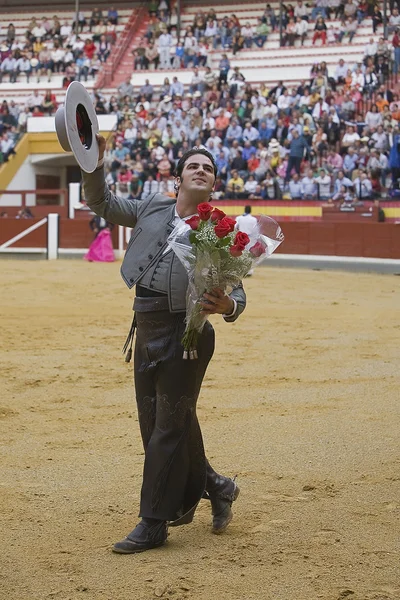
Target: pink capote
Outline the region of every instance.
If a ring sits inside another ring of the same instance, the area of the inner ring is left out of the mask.
[[[109,229],[105,228],[106,229],[101,230],[90,246],[88,251],[84,257],[85,260],[92,262],[112,262],[115,260],[111,237],[111,233]]]

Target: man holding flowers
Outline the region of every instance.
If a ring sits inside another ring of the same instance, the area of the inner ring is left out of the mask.
[[[234,480],[216,473],[205,457],[201,432],[196,413],[197,400],[205,372],[214,350],[214,330],[207,320],[197,340],[197,360],[183,359],[182,338],[185,328],[188,275],[167,240],[176,225],[185,219],[195,236],[202,223],[212,220],[216,236],[234,235],[230,250],[232,257],[244,251],[243,233],[234,234],[234,221],[209,204],[217,172],[213,156],[204,149],[192,149],[181,158],[177,166],[175,183],[176,199],[155,194],[142,201],[125,199],[112,194],[105,181],[103,158],[106,142],[102,136],[97,136],[99,147],[99,161],[97,169],[91,174],[82,172],[86,203],[91,209],[109,222],[134,228],[121,269],[122,276],[129,288],[136,287],[134,306],[135,316],[125,348],[131,346],[135,330],[134,368],[136,397],[140,428],[145,454],[139,516],[141,520],[128,536],[114,545],[113,551],[125,554],[140,552],[163,545],[167,541],[168,527],[191,522],[198,503],[203,496],[210,499],[213,517],[212,531],[218,534],[225,530],[232,518],[231,505],[240,492]],[[202,315],[221,314],[226,321],[233,323],[245,308],[246,297],[242,286],[239,282],[228,296],[219,286],[208,290],[198,303]]]

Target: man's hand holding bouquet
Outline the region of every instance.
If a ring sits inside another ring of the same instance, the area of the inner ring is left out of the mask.
[[[169,244],[187,270],[189,282],[187,296],[187,306],[186,327],[182,342],[184,349],[184,358],[197,359],[197,340],[209,315],[215,313],[220,313],[229,316],[234,312],[235,303],[228,295],[228,291],[237,286],[250,270],[270,256],[284,239],[280,226],[270,217],[261,216],[251,232],[246,233],[236,229],[236,220],[226,216],[224,212],[207,203],[202,203],[197,206],[197,214],[178,224],[172,232],[168,240]]]

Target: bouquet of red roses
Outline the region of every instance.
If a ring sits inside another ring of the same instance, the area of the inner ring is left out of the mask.
[[[208,293],[219,287],[226,292],[239,284],[254,266],[271,255],[284,239],[280,226],[270,217],[260,217],[255,226],[246,233],[237,229],[236,220],[226,216],[224,212],[206,202],[197,205],[197,214],[178,224],[168,238],[168,242],[188,272],[188,279],[186,327],[182,342],[184,349],[184,358],[197,359],[197,340],[209,315],[202,313],[201,301],[204,293]]]

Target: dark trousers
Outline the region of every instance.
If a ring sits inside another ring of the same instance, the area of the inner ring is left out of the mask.
[[[205,371],[214,351],[214,331],[210,323],[206,322],[197,346],[198,358],[194,360],[184,360],[181,340],[185,326],[185,313],[170,314],[166,309],[152,312],[136,312],[137,332],[134,357],[135,387],[140,429],[145,451],[145,456],[139,517],[170,521],[173,526],[191,522],[195,509],[204,492],[211,489],[218,476],[206,460],[201,432],[196,413],[196,405]]]
[[[293,168],[295,168],[296,172],[300,175],[301,164],[302,158],[300,157],[295,157],[289,156],[286,174],[285,178],[285,182],[288,182],[290,179],[290,174]]]

